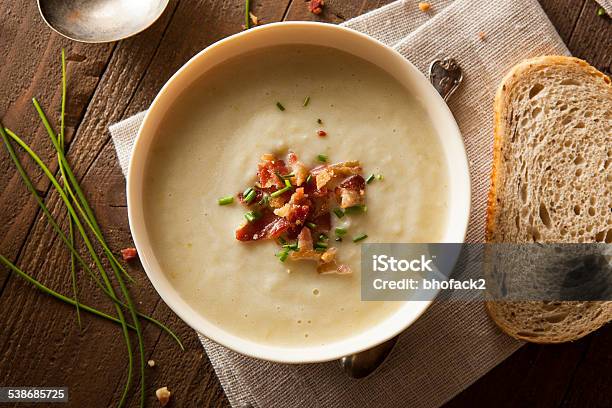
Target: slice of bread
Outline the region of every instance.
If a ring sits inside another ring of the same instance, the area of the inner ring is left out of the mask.
[[[612,87],[608,77],[580,59],[562,56],[545,56],[526,60],[515,66],[503,79],[494,101],[494,151],[491,188],[489,193],[486,238],[487,242],[529,243],[612,242]],[[537,343],[553,343],[575,340],[597,329],[612,319],[612,302],[558,302],[517,301],[513,302],[487,302],[487,310],[499,327],[513,337]]]

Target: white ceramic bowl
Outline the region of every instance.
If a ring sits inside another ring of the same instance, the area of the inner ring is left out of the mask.
[[[467,159],[462,138],[454,118],[443,100],[425,77],[409,62],[398,53],[376,40],[350,29],[328,24],[304,22],[287,22],[266,25],[237,34],[217,42],[196,55],[171,77],[156,97],[146,115],[135,144],[130,164],[127,185],[127,194],[129,221],[133,238],[146,273],[163,300],[191,327],[216,342],[245,355],[272,361],[290,363],[306,363],[332,360],[370,348],[400,333],[416,320],[430,306],[428,301],[409,301],[393,315],[366,331],[344,340],[320,346],[286,348],[261,344],[233,335],[208,320],[184,301],[163,272],[149,242],[143,214],[143,175],[151,143],[162,118],[175,99],[201,75],[213,67],[230,58],[264,47],[285,44],[310,44],[336,48],[355,55],[374,63],[394,77],[418,99],[431,119],[431,123],[441,142],[449,172],[450,195],[447,218],[449,222],[444,235],[444,242],[463,242],[466,232],[470,208],[470,183]]]

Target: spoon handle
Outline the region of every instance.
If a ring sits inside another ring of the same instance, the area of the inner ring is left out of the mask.
[[[349,377],[357,379],[366,377],[375,371],[385,360],[397,342],[398,336],[392,338],[376,346],[362,352],[342,357],[339,361],[342,369]],[[446,102],[459,86],[462,81],[463,77],[462,71],[457,62],[451,58],[446,58],[433,61],[430,66],[429,73],[429,79],[432,84]]]

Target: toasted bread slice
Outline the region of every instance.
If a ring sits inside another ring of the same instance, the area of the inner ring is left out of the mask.
[[[612,242],[612,87],[608,77],[580,59],[562,56],[545,56],[526,60],[515,66],[503,79],[494,100],[494,151],[491,188],[489,193],[486,235],[487,242],[541,243]],[[501,329],[513,337],[537,343],[553,343],[575,340],[597,329],[612,319],[612,302],[547,302],[524,301],[520,302],[487,302],[488,313]]]

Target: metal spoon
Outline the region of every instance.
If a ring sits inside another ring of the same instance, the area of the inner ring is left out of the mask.
[[[357,379],[366,377],[374,372],[384,361],[390,353],[398,339],[398,335],[374,347],[359,353],[342,357],[339,361],[342,369],[349,377]],[[463,78],[462,72],[455,59],[447,58],[442,60],[435,60],[431,63],[429,71],[429,77],[430,81],[434,87],[446,102],[459,86]]]
[[[129,37],[143,31],[157,20],[168,5],[169,0],[38,0],[38,5],[41,15],[50,28],[69,39],[89,43],[101,43],[115,41]]]

